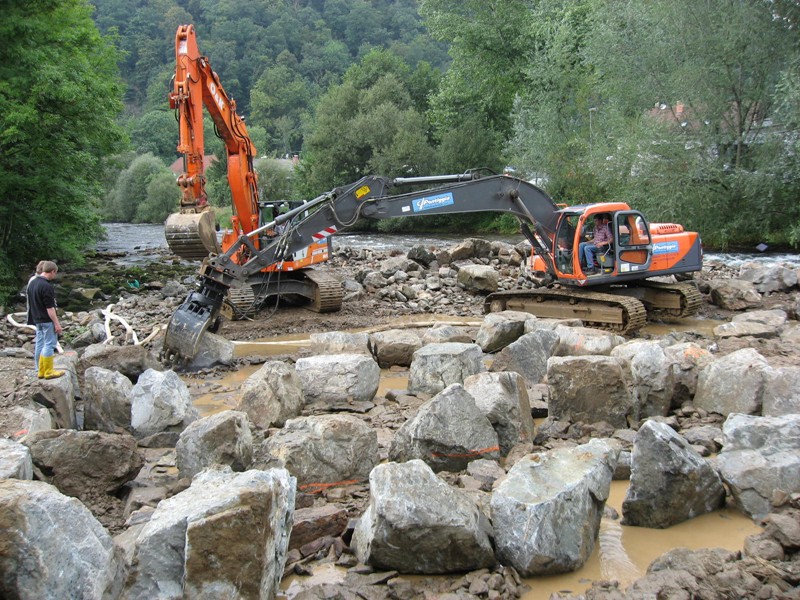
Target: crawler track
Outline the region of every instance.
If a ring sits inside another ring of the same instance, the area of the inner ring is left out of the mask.
[[[576,289],[543,289],[533,290],[511,290],[498,292],[488,295],[484,303],[485,313],[507,310],[518,310],[530,313],[543,318],[577,318],[582,320],[585,325],[614,332],[621,335],[638,330],[646,324],[647,312],[642,302],[635,298],[600,292],[594,292]]]
[[[661,315],[679,318],[688,317],[696,314],[702,304],[703,299],[701,294],[693,283],[663,283],[654,281],[644,280],[638,285],[646,288],[658,296],[674,306],[667,308],[660,306],[650,306],[648,302],[648,311]]]
[[[341,310],[343,295],[342,284],[334,277],[324,272],[308,268],[303,270],[304,276],[315,285],[314,297],[306,308],[319,313],[335,312]]]

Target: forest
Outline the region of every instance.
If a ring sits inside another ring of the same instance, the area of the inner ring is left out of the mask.
[[[609,200],[624,200],[654,221],[676,222],[701,233],[707,249],[751,249],[762,242],[772,248],[796,249],[800,241],[800,32],[800,8],[794,0],[678,0],[657,3],[643,0],[125,0],[6,0],[0,28],[0,259],[0,296],[9,297],[41,257],[79,264],[84,251],[102,234],[102,221],[160,222],[177,207],[179,192],[170,166],[177,158],[178,125],[166,99],[175,67],[175,33],[179,24],[194,24],[200,47],[244,118],[257,149],[262,199],[304,199],[369,174],[399,176],[456,173],[475,167],[508,172],[540,184],[558,203],[573,204]],[[231,212],[223,149],[208,120],[206,153],[220,157],[207,171],[209,198],[223,217]],[[425,227],[480,233],[514,228],[509,221],[481,215],[443,221],[425,220]],[[381,228],[420,228],[401,220],[378,222]],[[300,161],[293,170],[278,159],[297,155]]]

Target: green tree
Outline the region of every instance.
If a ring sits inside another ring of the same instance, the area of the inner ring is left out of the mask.
[[[165,168],[151,175],[146,187],[144,200],[137,206],[133,220],[137,223],[163,223],[170,214],[176,212],[179,204],[181,195],[174,176],[170,171]]]
[[[705,241],[716,247],[765,241],[786,242],[787,223],[800,223],[800,208],[796,201],[797,179],[786,179],[786,143],[797,136],[776,122],[775,90],[778,80],[796,54],[796,34],[775,16],[773,3],[721,0],[697,3],[681,0],[663,4],[637,0],[621,6],[608,0],[602,7],[586,53],[587,60],[603,68],[597,86],[605,101],[598,107],[596,123],[604,128],[604,136],[595,137],[594,143],[605,141],[600,150],[607,158],[596,172],[618,193],[648,211],[652,219],[679,221],[703,233]]]
[[[294,184],[294,173],[292,168],[277,160],[273,159],[262,159],[256,162],[255,168],[258,174],[259,180],[259,196],[262,201],[270,201],[291,200],[295,199]]]
[[[151,153],[163,160],[166,164],[171,164],[178,156],[176,148],[178,143],[179,133],[179,128],[173,112],[169,110],[147,112],[132,122],[130,136],[132,145],[137,154]]]
[[[116,64],[117,54],[110,40],[100,35],[91,19],[91,7],[83,0],[9,0],[3,4],[3,17],[0,23],[0,149],[0,295],[5,296],[16,284],[17,278],[39,259],[52,258],[62,261],[80,261],[83,249],[102,234],[95,208],[102,191],[103,176],[102,159],[121,150],[126,140],[115,120],[121,110],[122,87]]]
[[[128,168],[121,172],[109,197],[104,218],[109,221],[120,222],[136,222],[139,205],[145,202],[148,197],[148,187],[151,181],[156,175],[163,174],[167,170],[162,161],[150,153],[136,157]],[[174,204],[173,211],[178,205]],[[147,213],[148,208],[142,214]]]

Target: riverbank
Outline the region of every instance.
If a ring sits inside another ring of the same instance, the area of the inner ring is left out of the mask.
[[[660,331],[645,331],[627,343],[651,343],[666,347],[689,343],[701,355],[719,359],[743,349],[753,349],[774,368],[799,367],[795,341],[783,337],[782,330],[796,328],[798,297],[796,284],[788,290],[758,293],[758,310],[782,311],[789,318],[769,335],[763,328],[734,335],[717,335],[714,330],[721,325],[733,323],[733,316],[756,312],[756,307],[736,309],[712,301],[715,280],[737,279],[740,273],[727,265],[710,263],[696,280],[705,297],[699,319],[717,323],[709,328],[689,324]],[[362,289],[346,300],[340,313],[317,315],[296,307],[282,307],[273,314],[264,310],[256,320],[225,323],[220,333],[231,340],[253,340],[276,335],[342,332],[363,328],[372,332],[397,328],[397,318],[412,321],[425,314],[418,306],[380,288],[373,290]],[[353,563],[348,528],[333,535],[320,533],[287,557],[287,577],[293,573],[306,594],[344,594],[352,580],[337,591],[309,590],[309,574],[336,564],[352,574],[372,573],[370,593],[392,598],[393,590],[407,590],[410,597],[456,590],[482,589],[479,582],[497,581],[498,571],[442,577],[428,583]],[[124,493],[82,499],[104,526],[129,540],[139,534],[130,515],[148,520],[158,501],[181,494],[189,483],[176,468],[175,447],[140,447],[146,456],[145,464],[131,489],[135,496]],[[196,408],[239,408],[242,381],[250,378],[263,364],[276,362],[293,367],[323,351],[319,341],[312,347],[294,348],[288,345],[238,356],[229,367],[213,367],[182,376]],[[416,414],[426,397],[407,393],[410,368],[396,365],[388,372],[394,385],[355,405],[348,402],[346,412],[369,425],[377,434],[379,452],[385,461],[400,426]],[[139,332],[139,339],[166,320],[188,291],[192,278],[191,268],[174,278],[141,277],[140,286],[120,289],[113,308]],[[573,423],[551,419],[537,422],[536,438],[497,462],[504,475],[495,470],[494,478],[503,478],[517,461],[531,452],[547,453],[588,443],[595,438],[617,437],[630,456],[639,422],[633,428],[602,425],[602,419]],[[362,515],[370,496],[369,485],[362,483],[323,487],[318,492],[299,494],[296,510],[323,509],[354,520]],[[706,454],[718,452],[724,418],[684,403],[663,417],[682,437],[698,427],[708,427],[716,432],[692,442]],[[470,325],[450,325],[474,343],[484,318],[480,298],[454,285],[443,297],[435,312],[442,318],[470,320]],[[344,252],[324,267],[347,285],[369,272],[380,272],[390,256],[379,252]],[[70,342],[67,349],[80,356],[96,345],[103,316],[96,311],[63,316]],[[3,365],[4,416],[42,390],[28,378],[26,362],[13,367],[10,362]],[[510,570],[499,597],[539,598],[535,579],[527,578],[512,590]],[[466,492],[473,485],[487,495],[476,475],[465,471],[439,475],[452,487]],[[744,585],[754,576],[747,566],[739,566],[738,547],[724,561],[734,580]],[[23,351],[31,336],[6,326],[0,330],[3,346]],[[538,400],[537,410],[546,409],[551,388],[531,378],[526,385],[531,400]],[[264,444],[280,435],[281,427],[253,427],[255,448],[264,453]],[[116,340],[109,345],[124,350],[125,334],[116,323],[108,325]],[[401,328],[421,338],[433,331],[433,323]],[[319,415],[320,406],[309,404],[300,416],[311,418]],[[110,370],[123,369],[120,357],[103,364]],[[511,286],[518,277],[507,270],[500,279]],[[606,517],[619,528],[619,509]],[[22,429],[4,426],[3,433],[12,437]],[[798,499],[789,493],[782,506],[789,507]],[[483,357],[490,364],[498,359],[493,352]],[[76,376],[85,378],[84,367],[75,366]],[[576,593],[583,588],[570,585],[569,589]],[[611,599],[615,589],[605,589]],[[731,523],[719,516],[724,527]],[[736,378],[744,391],[744,379]],[[588,588],[589,580],[577,583]],[[605,574],[604,579],[621,577]]]

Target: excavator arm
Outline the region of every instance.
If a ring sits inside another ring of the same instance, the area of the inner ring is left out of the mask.
[[[404,216],[424,216],[491,211],[512,214],[519,220],[521,231],[546,266],[548,274],[555,277],[556,271],[553,262],[553,240],[558,218],[558,205],[539,188],[523,180],[512,177],[497,175],[480,178],[475,172],[458,175],[391,179],[378,176],[367,176],[351,184],[334,189],[260,227],[245,233],[223,254],[209,257],[201,266],[199,288],[190,294],[173,316],[168,327],[162,355],[170,360],[190,359],[196,354],[202,335],[216,319],[229,287],[244,285],[268,268],[279,263],[321,237],[350,228],[360,219],[382,219]],[[409,186],[426,186],[422,190],[390,195],[390,191]],[[283,231],[278,237],[268,238],[266,232]]]
[[[248,234],[258,227],[259,215],[257,177],[253,164],[256,151],[243,120],[237,112],[235,101],[228,97],[208,58],[200,54],[193,25],[182,25],[177,30],[175,44],[176,68],[169,106],[176,111],[180,135],[177,150],[184,155],[184,173],[178,177],[178,184],[181,188],[180,212],[170,216],[165,225],[165,234],[171,250],[185,259],[199,259],[220,251],[217,240],[213,214],[209,208],[205,190],[203,108],[207,110],[226,148],[227,174],[233,202],[232,227],[237,234]]]

